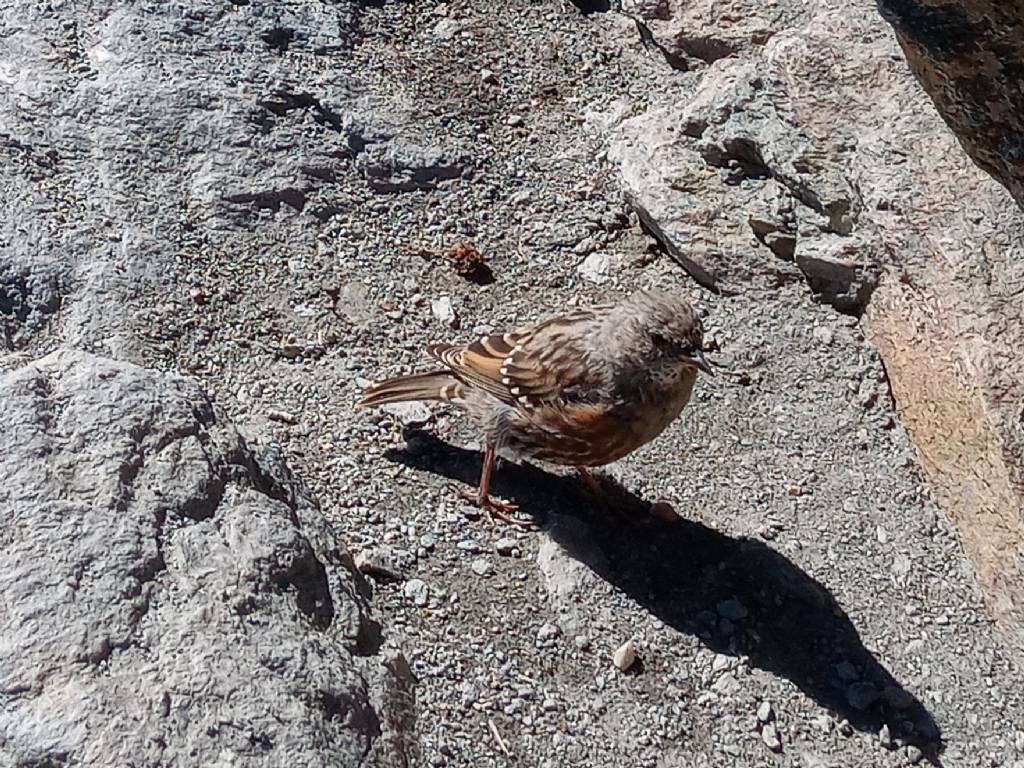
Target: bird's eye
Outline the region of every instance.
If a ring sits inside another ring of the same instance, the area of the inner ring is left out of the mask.
[[[651,336],[652,341],[656,349],[666,352],[675,350],[678,345],[670,338],[658,333],[653,333]]]

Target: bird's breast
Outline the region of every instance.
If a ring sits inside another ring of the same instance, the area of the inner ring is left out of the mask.
[[[670,424],[677,418],[690,399],[696,378],[696,373],[689,369],[681,373],[678,379],[667,386],[658,386],[657,381],[649,392],[644,392],[636,405],[628,406],[637,442],[634,449],[654,439]]]
[[[582,403],[510,413],[507,418],[507,437],[521,451],[542,460],[577,466],[600,466],[616,461],[657,437],[680,413],[690,398],[695,378],[692,374],[686,380],[678,379],[670,386],[653,386],[647,391],[637,391],[631,398],[604,403]]]

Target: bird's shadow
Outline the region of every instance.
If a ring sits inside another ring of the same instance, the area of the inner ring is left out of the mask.
[[[695,636],[712,651],[735,656],[746,655],[751,666],[788,679],[813,700],[861,732],[877,733],[886,725],[892,738],[918,748],[936,766],[943,748],[940,729],[922,702],[905,689],[864,645],[854,625],[826,587],[782,555],[758,540],[725,535],[700,523],[680,518],[668,522],[650,514],[650,504],[604,477],[605,495],[596,500],[574,476],[563,477],[526,464],[504,466],[495,476],[493,491],[499,496],[514,501],[566,551],[675,630]],[[423,431],[408,432],[406,448],[389,453],[393,461],[473,485],[478,479],[482,459],[477,452],[456,448]],[[580,524],[556,524],[567,516],[578,520]]]

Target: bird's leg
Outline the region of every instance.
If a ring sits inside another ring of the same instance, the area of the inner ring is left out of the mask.
[[[580,466],[576,466],[575,468],[591,492],[596,495],[602,495],[604,490],[600,482],[586,467]]]
[[[496,448],[489,443],[484,449],[483,464],[478,489],[475,493],[471,491],[463,491],[459,494],[474,505],[487,510],[492,519],[498,519],[508,524],[526,528],[534,527],[528,522],[511,517],[511,513],[518,509],[517,505],[492,499],[489,495],[490,482],[496,458]]]

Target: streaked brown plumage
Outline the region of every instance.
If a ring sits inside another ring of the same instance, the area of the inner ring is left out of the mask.
[[[638,291],[619,303],[578,310],[531,327],[483,337],[465,346],[438,344],[428,349],[446,368],[375,383],[357,405],[368,406],[411,400],[453,401],[469,410],[482,425],[486,449],[479,490],[473,500],[506,520],[513,506],[490,499],[488,492],[493,463],[498,452],[576,467],[589,480],[585,468],[612,463],[656,437],[677,417],[689,399],[699,370],[711,373],[701,352],[703,331],[699,317],[686,301],[664,290]]]

